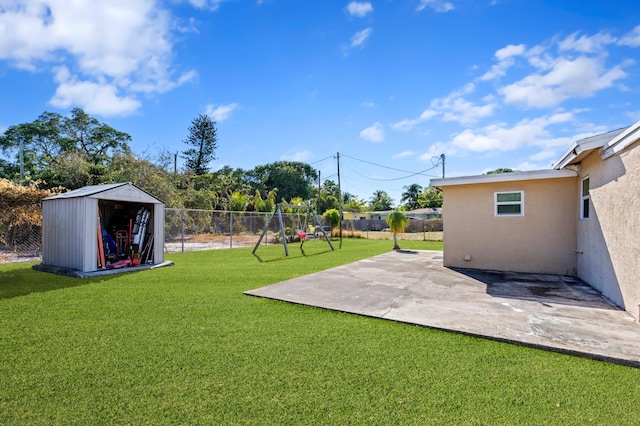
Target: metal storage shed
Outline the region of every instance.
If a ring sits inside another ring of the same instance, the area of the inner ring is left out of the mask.
[[[128,271],[140,268],[147,268],[164,263],[164,203],[131,183],[123,183],[89,186],[43,199],[42,252],[42,264],[35,267],[35,269],[75,276],[89,276],[96,271],[116,271],[106,267],[111,265],[101,256],[99,239],[105,238],[111,240],[118,231],[127,243],[131,243],[132,239],[131,230],[136,224],[138,212],[147,211],[148,222],[141,236],[142,240],[137,248],[139,253],[146,249],[146,254],[139,266],[116,269],[120,271]]]

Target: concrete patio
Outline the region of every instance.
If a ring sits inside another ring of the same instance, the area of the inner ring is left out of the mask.
[[[454,270],[442,266],[442,251],[399,251],[387,253],[346,265],[245,292],[250,295],[418,325],[611,362],[640,368],[640,326],[633,316],[614,305],[585,283],[575,278],[550,275],[510,273],[492,271]]]

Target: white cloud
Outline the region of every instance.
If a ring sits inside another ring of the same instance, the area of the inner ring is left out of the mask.
[[[369,108],[375,107],[377,105],[373,102],[371,102],[365,101],[361,103],[361,106]]]
[[[453,3],[447,1],[441,0],[420,0],[419,4],[416,8],[417,11],[421,11],[428,7],[432,9],[437,12],[445,13],[450,11],[454,9]]]
[[[475,85],[470,83],[444,97],[433,99],[428,109],[424,110],[418,118],[412,119],[404,119],[392,125],[392,129],[400,131],[410,131],[416,125],[440,115],[443,121],[454,121],[464,125],[471,125],[476,123],[479,119],[492,116],[495,110],[499,106],[493,96],[487,96],[482,100],[484,104],[478,105],[463,98],[475,91]]]
[[[419,119],[404,119],[396,123],[392,124],[393,125],[391,127],[395,130],[405,132],[411,131],[416,125],[421,123],[423,120]]]
[[[539,108],[552,107],[559,104],[568,98],[577,97],[583,98],[592,96],[597,92],[606,88],[612,87],[615,82],[627,76],[623,69],[626,63],[615,66],[610,69],[605,69],[604,58],[600,57],[592,57],[580,56],[574,59],[560,58],[548,73],[544,74],[540,73],[532,74],[516,82],[503,87],[498,91],[504,98],[505,103],[526,107]]]
[[[212,119],[218,123],[222,123],[228,119],[232,111],[233,111],[240,105],[237,103],[231,103],[231,104],[216,106],[212,104],[211,105],[207,105],[206,110],[206,114],[212,118]]]
[[[525,147],[541,147],[545,148],[563,146],[567,146],[570,142],[565,138],[559,139],[551,137],[548,127],[557,124],[571,122],[575,118],[573,113],[564,112],[559,113],[534,119],[525,119],[510,127],[503,124],[495,124],[474,130],[467,129],[455,136],[451,142],[454,147],[468,151],[477,152],[500,151],[506,152]]]
[[[442,142],[437,142],[432,144],[427,151],[419,156],[420,161],[429,162],[435,166],[440,160],[441,154],[450,155],[454,155],[457,153],[457,149],[450,145],[448,145]]]
[[[510,58],[514,56],[519,56],[525,53],[525,44],[513,45],[510,44],[505,47],[498,50],[494,54],[496,58],[500,61]]]
[[[519,45],[509,45],[495,52],[495,57],[499,62],[491,67],[492,68],[482,76],[480,78],[481,81],[488,81],[506,75],[507,70],[515,64],[515,60],[514,57],[522,55],[525,53],[525,46],[521,44]]]
[[[636,121],[640,120],[640,110],[635,110],[637,111],[629,111],[625,113],[625,115],[635,122]]]
[[[640,24],[631,31],[624,36],[619,40],[618,44],[633,47],[640,47]]]
[[[428,120],[442,113],[435,110],[429,109],[424,110],[419,117],[415,119],[404,119],[396,123],[392,124],[392,128],[398,131],[407,132],[413,129],[416,125]]]
[[[370,127],[366,128],[360,132],[360,137],[371,142],[375,143],[384,141],[384,132],[382,124],[377,122]]]
[[[602,51],[605,46],[615,42],[616,38],[607,33],[599,33],[592,36],[583,35],[577,38],[578,34],[577,31],[558,43],[558,46],[561,51],[567,51],[567,50],[585,53],[596,53]]]
[[[301,149],[297,148],[294,152],[287,153],[281,156],[279,159],[289,161],[306,162],[313,158],[313,153],[307,149]]]
[[[201,9],[207,9],[211,11],[217,11],[222,3],[230,0],[188,0],[188,2],[194,7]],[[261,4],[261,1],[258,1],[258,4]]]
[[[373,7],[371,3],[367,2],[363,2],[351,1],[347,6],[347,12],[352,16],[361,18],[365,16],[369,13],[373,12]]]
[[[350,47],[352,48],[359,47],[363,48],[366,41],[371,35],[373,31],[374,30],[370,27],[367,28],[354,34],[351,38],[351,42]]]
[[[457,98],[445,107],[449,110],[444,112],[442,117],[443,121],[455,121],[461,124],[466,125],[474,124],[481,118],[492,116],[498,104],[494,102],[487,103],[483,105],[477,105],[462,98]]]
[[[556,150],[549,149],[545,149],[531,156],[530,159],[535,161],[548,160],[552,160],[556,158],[557,154]]]
[[[528,171],[546,169],[549,167],[547,166],[538,164],[529,162],[530,161],[525,161],[520,163],[519,163],[512,169],[523,171]]]
[[[125,115],[129,114],[137,110],[140,106],[140,102],[132,96],[119,96],[117,86],[109,84],[104,84],[86,81],[80,81],[75,77],[70,75],[69,71],[64,67],[60,67],[56,75],[55,80],[59,85],[53,97],[50,101],[50,104],[58,108],[65,109],[80,104],[87,113],[106,116]]]
[[[414,151],[410,150],[407,150],[394,155],[393,154],[393,158],[404,158],[414,156],[418,154]]]
[[[21,69],[52,72],[55,81],[61,84],[51,103],[77,105],[86,109],[103,110],[103,114],[129,114],[141,105],[135,98],[141,93],[147,94],[162,93],[188,81],[196,75],[191,71],[176,79],[172,64],[172,40],[171,31],[175,27],[169,14],[156,0],[115,0],[109,1],[91,0],[76,2],[65,0],[14,0],[3,2],[0,18],[0,60],[7,60],[11,65]],[[97,98],[111,100],[109,108],[98,108],[95,104]],[[62,80],[56,75],[61,66],[65,67],[69,75]]]

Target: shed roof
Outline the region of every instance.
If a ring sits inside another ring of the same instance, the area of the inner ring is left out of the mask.
[[[163,203],[145,191],[130,182],[88,186],[46,198],[42,201],[52,200],[78,198],[86,197],[91,198],[105,199],[117,201],[132,201],[150,203]]]

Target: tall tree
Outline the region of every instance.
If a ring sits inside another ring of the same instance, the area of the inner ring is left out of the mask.
[[[376,190],[373,195],[370,201],[369,206],[370,211],[387,211],[392,209],[393,201],[385,191],[381,190]]]
[[[157,198],[163,201],[167,207],[182,207],[182,200],[174,184],[174,180],[171,172],[147,159],[139,158],[130,153],[125,153],[121,154],[117,154],[112,158],[111,165],[111,177],[114,182],[125,182],[129,181],[148,192]]]
[[[497,168],[499,169],[492,170],[485,173],[487,175],[491,174],[495,174],[510,173],[517,172],[520,170],[517,170],[509,168]]]
[[[422,190],[422,186],[416,183],[403,187],[404,191],[401,195],[401,202],[406,209],[407,210],[414,210],[419,208],[420,206],[418,199],[419,195]]]
[[[189,134],[183,142],[192,147],[182,152],[182,156],[186,161],[186,168],[191,171],[196,175],[202,175],[208,172],[208,164],[215,159],[215,151],[217,147],[217,132],[214,121],[207,114],[201,114],[192,120],[189,130]]]
[[[106,124],[100,122],[95,118],[88,115],[81,108],[74,108],[71,112],[71,116],[61,121],[61,138],[60,143],[64,151],[76,151],[82,154],[93,164],[106,165],[109,159],[116,153],[127,153],[131,151],[127,143],[131,141],[131,136],[123,132],[118,131]],[[50,114],[46,118],[51,121],[56,119],[55,114],[45,113],[41,118],[46,114]]]
[[[361,212],[366,210],[367,206],[366,200],[359,199],[354,195],[344,191],[343,196],[343,210],[350,212]]]
[[[259,166],[248,172],[247,180],[255,189],[259,189],[263,193],[267,193],[273,189],[277,189],[278,197],[288,200],[296,197],[300,197],[306,201],[310,198],[313,184],[318,178],[317,171],[308,164],[300,162],[282,161]]]
[[[339,204],[339,192],[337,184],[332,180],[325,180],[319,189],[314,184],[311,196],[316,199],[316,207],[317,213],[321,214],[330,209],[337,209]]]
[[[423,189],[419,195],[418,202],[422,208],[438,208],[442,207],[442,192],[433,187],[430,186]]]
[[[88,115],[79,108],[74,108],[68,118],[56,113],[44,112],[34,122],[15,125],[8,128],[0,138],[0,147],[5,154],[15,155],[17,167],[23,163],[25,177],[29,179],[41,179],[46,181],[45,187],[51,187],[63,184],[71,189],[81,186],[109,181],[110,161],[114,155],[131,152],[128,143],[131,139],[128,134],[118,131]]]

